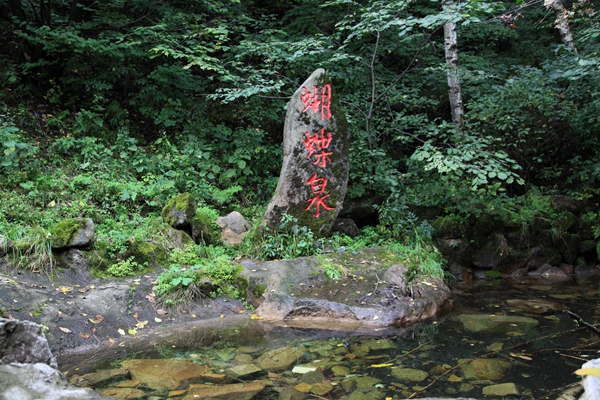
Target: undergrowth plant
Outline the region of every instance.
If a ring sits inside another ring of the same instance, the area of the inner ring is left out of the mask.
[[[303,256],[311,256],[319,253],[319,247],[322,247],[322,241],[316,239],[312,231],[305,226],[299,226],[297,218],[285,212],[282,216],[281,223],[277,230],[266,228],[263,234],[259,234],[258,257],[261,259],[286,259]]]
[[[135,261],[133,255],[126,260],[119,260],[114,264],[109,267],[106,271],[108,274],[117,277],[134,276],[138,274],[148,267],[148,262],[141,264]]]
[[[181,306],[194,299],[213,298],[223,295],[233,298],[245,299],[247,286],[247,282],[238,275],[244,268],[232,263],[224,248],[212,246],[189,246],[185,249],[172,252],[169,257],[170,264],[169,268],[162,272],[157,280],[156,291],[161,302],[168,306]]]
[[[433,227],[425,220],[418,224],[418,218],[414,214],[409,212],[409,217],[406,222],[407,234],[402,241],[396,241],[391,243],[388,247],[395,255],[404,260],[404,263],[408,270],[406,274],[407,282],[410,283],[418,279],[423,278],[430,277],[444,280],[451,277],[450,273],[444,269],[445,261],[443,256],[433,243],[432,237],[433,231]]]
[[[54,273],[55,263],[55,259],[52,251],[51,234],[39,226],[16,229],[12,229],[6,232],[5,243],[12,242],[8,253],[8,257],[9,267],[20,270],[26,270],[32,272],[43,272],[50,276]]]

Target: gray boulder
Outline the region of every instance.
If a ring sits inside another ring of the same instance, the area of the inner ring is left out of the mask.
[[[332,230],[348,236],[352,238],[356,237],[356,236],[360,235],[360,231],[358,227],[354,221],[350,218],[337,218],[334,223]]]
[[[287,213],[297,220],[299,226],[306,226],[318,236],[328,236],[331,232],[332,226],[342,207],[346,192],[349,170],[350,133],[346,119],[329,77],[323,69],[317,69],[301,86],[294,94],[288,105],[284,126],[283,163],[276,191],[265,212],[261,226],[276,229],[280,226],[283,214]]]
[[[222,229],[221,240],[224,244],[235,245],[241,243],[244,237],[250,229],[251,225],[239,212],[235,211],[226,216],[217,218],[217,222]]]
[[[52,355],[41,325],[32,322],[15,320],[0,318],[0,363],[44,363],[53,367],[57,367],[56,359]]]
[[[91,400],[112,399],[109,397],[103,396],[90,389],[78,388],[70,385],[66,377],[56,369],[57,365],[56,360],[52,354],[41,326],[29,321],[12,320],[0,318],[0,389],[0,400],[32,400],[36,399],[55,400],[71,399],[76,400]]]
[[[52,238],[52,247],[56,249],[71,248],[88,248],[93,245],[95,233],[95,226],[93,222],[90,218],[74,218],[61,221],[55,228]]]

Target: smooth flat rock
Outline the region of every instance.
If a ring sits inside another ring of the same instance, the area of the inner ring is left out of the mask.
[[[552,312],[559,311],[568,310],[568,307],[560,303],[547,300],[535,299],[509,299],[505,301],[511,306],[519,309],[526,312],[538,314],[544,314]]]
[[[121,380],[126,379],[129,375],[129,371],[126,369],[111,369],[107,370],[99,370],[93,373],[82,375],[78,380],[78,385],[83,386],[94,386],[101,385],[107,382],[114,380]]]
[[[131,360],[124,360],[121,364],[121,368],[129,371],[133,379],[139,380],[145,382],[148,388],[156,390],[166,388],[170,390],[185,389],[191,383],[198,383],[204,381],[203,374],[208,373],[208,368],[183,359],[135,359]]]
[[[284,347],[268,351],[256,359],[256,365],[265,370],[282,370],[287,369],[294,364],[298,362],[298,360],[302,355],[304,351],[303,348],[297,347],[288,347]]]
[[[258,381],[253,382],[249,382],[217,386],[217,385],[210,386],[208,385],[190,385],[187,396],[184,396],[182,400],[200,400],[204,399],[219,400],[249,400],[262,391],[266,386],[264,382]]]
[[[429,373],[421,370],[409,368],[393,368],[391,372],[392,376],[402,381],[415,382],[421,382],[429,377]]]
[[[519,393],[514,383],[503,383],[501,384],[487,386],[483,388],[483,395],[490,396],[496,396],[498,397],[512,395],[518,395]]]
[[[498,380],[502,378],[506,370],[509,366],[510,362],[498,359],[477,359],[461,367],[466,379],[470,380],[475,379],[483,379]],[[460,364],[468,360],[461,359],[457,362]]]
[[[262,371],[262,369],[257,366],[253,364],[239,364],[230,368],[229,371],[231,371],[235,377],[242,377],[256,373]]]
[[[526,331],[535,327],[540,323],[533,318],[518,316],[495,315],[483,314],[463,314],[458,316],[458,318],[466,329],[472,332],[493,333],[504,333],[514,331]]]

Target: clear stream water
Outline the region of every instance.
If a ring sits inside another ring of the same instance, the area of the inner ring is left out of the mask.
[[[153,350],[128,356],[131,358],[187,358],[197,363],[209,365],[214,372],[221,372],[233,364],[242,347],[254,347],[250,354],[255,360],[263,352],[286,345],[302,346],[305,350],[297,364],[324,365],[323,378],[336,384],[333,391],[321,398],[338,398],[349,394],[342,387],[342,381],[349,377],[335,376],[329,366],[337,364],[347,367],[351,376],[367,376],[380,379],[371,389],[381,393],[381,398],[406,398],[418,391],[418,397],[464,397],[483,398],[483,388],[493,384],[513,382],[520,394],[504,396],[503,399],[555,399],[566,386],[580,380],[574,373],[588,359],[600,357],[600,338],[560,310],[546,310],[537,303],[530,307],[522,306],[516,308],[510,300],[547,301],[578,314],[585,321],[594,325],[600,316],[600,296],[599,279],[594,277],[586,280],[554,284],[539,281],[513,282],[499,280],[453,285],[454,308],[451,313],[435,323],[412,330],[385,330],[384,339],[393,345],[393,349],[370,349],[365,352],[357,351],[363,343],[372,343],[373,337],[357,336],[343,336],[339,332],[275,326],[268,330],[255,328],[254,321],[217,331],[168,340]],[[475,333],[465,330],[457,316],[463,314],[514,315],[532,317],[540,322],[536,327],[527,331],[511,330],[504,333]],[[511,363],[498,380],[493,381],[482,379],[467,379],[460,367],[447,371],[459,364],[459,360],[474,358],[484,355]],[[283,385],[294,386],[302,379],[300,374],[292,373],[293,364],[289,370],[272,374],[262,373],[254,374],[246,380],[266,379],[275,380],[275,387]],[[421,382],[409,382],[393,376],[393,368],[410,368],[428,372],[429,376]],[[273,387],[266,387],[255,399],[276,399],[280,396]],[[96,369],[116,368],[119,364],[118,360],[104,360],[95,364]],[[148,392],[148,397],[141,397],[155,400],[162,398]],[[494,354],[491,349],[498,349],[501,344],[502,350]],[[356,353],[356,358],[348,357],[346,353]]]

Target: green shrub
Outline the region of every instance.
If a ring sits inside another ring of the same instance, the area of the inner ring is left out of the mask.
[[[285,213],[282,216],[282,221],[277,232],[267,228],[265,233],[259,238],[258,256],[262,259],[286,259],[303,256],[311,256],[319,253],[318,242],[315,238],[313,232],[305,226],[298,226],[298,219],[289,214]],[[322,241],[319,242],[322,247]]]
[[[347,275],[347,270],[341,264],[337,264],[321,259],[320,262],[323,267],[324,274],[328,279],[332,279],[336,280],[342,277]]]
[[[107,268],[106,272],[110,275],[117,277],[134,276],[138,274],[148,267],[148,263],[141,264],[135,261],[133,256],[125,260],[119,260],[114,264]]]
[[[234,298],[245,299],[247,286],[247,281],[239,276],[244,267],[232,264],[228,256],[221,254],[208,259],[201,259],[198,264],[187,266],[173,264],[158,277],[156,291],[162,301],[168,305],[182,305],[195,298],[216,297],[220,295],[224,295]]]

